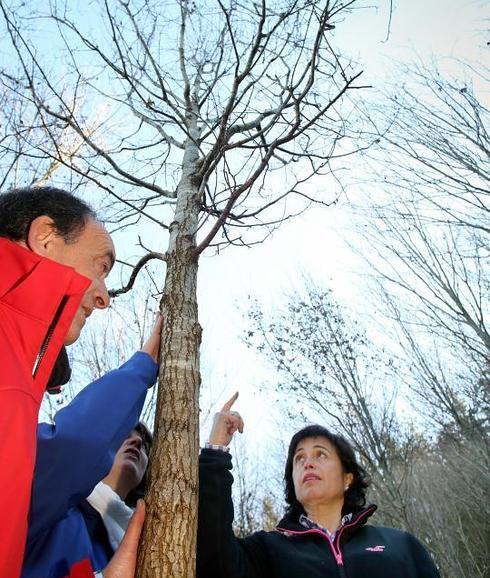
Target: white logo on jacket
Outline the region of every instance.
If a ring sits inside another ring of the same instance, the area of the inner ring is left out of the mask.
[[[366,551],[377,552],[384,552],[385,548],[385,546],[383,545],[377,545],[375,546],[366,548]]]

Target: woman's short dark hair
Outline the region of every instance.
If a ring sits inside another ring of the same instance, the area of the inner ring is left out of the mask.
[[[90,206],[72,194],[61,189],[50,187],[32,187],[28,188],[14,189],[8,192],[0,194],[0,237],[6,238],[12,241],[26,241],[31,223],[38,217],[45,215],[53,220],[57,234],[61,236],[66,243],[74,242],[85,226],[88,220],[97,218],[96,214]]]
[[[124,501],[127,505],[133,508],[136,507],[137,499],[143,498],[146,492],[148,476],[147,478],[148,466],[142,479],[137,487],[130,491]],[[149,429],[143,422],[139,422],[134,429],[136,431],[140,434],[143,446],[147,455],[149,456],[153,440],[153,436]]]
[[[284,476],[285,484],[285,498],[287,506],[287,513],[296,517],[306,513],[303,507],[296,497],[293,480],[293,459],[299,442],[307,438],[324,437],[334,446],[341,462],[345,473],[353,474],[353,480],[344,495],[344,504],[342,510],[342,515],[359,511],[366,503],[365,493],[369,484],[365,470],[358,463],[353,449],[349,442],[341,436],[333,433],[321,425],[310,425],[297,432],[292,438],[289,447]]]

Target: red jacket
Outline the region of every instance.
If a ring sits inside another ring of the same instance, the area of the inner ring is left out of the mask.
[[[20,572],[23,557],[36,446],[36,434],[38,413],[47,381],[76,311],[86,290],[90,284],[90,280],[78,274],[72,269],[40,256],[13,242],[0,237],[0,521],[0,578],[17,578]],[[94,575],[89,569],[83,574],[75,574],[80,578]]]

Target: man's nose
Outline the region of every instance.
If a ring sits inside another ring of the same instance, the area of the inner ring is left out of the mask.
[[[110,297],[104,280],[100,279],[97,279],[94,281],[95,285],[95,307],[99,309],[104,309],[108,307],[110,303]]]

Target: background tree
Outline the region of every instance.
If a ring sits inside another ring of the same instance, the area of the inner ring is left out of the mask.
[[[374,497],[380,501],[382,518],[390,525],[406,527],[422,538],[435,556],[444,577],[487,576],[490,566],[486,545],[490,532],[488,502],[484,497],[490,487],[489,407],[490,399],[488,372],[490,355],[488,323],[490,280],[488,276],[490,143],[488,132],[489,112],[478,95],[485,94],[488,71],[465,65],[460,78],[454,79],[421,64],[403,67],[404,84],[396,83],[386,93],[368,101],[365,112],[377,144],[365,153],[363,181],[355,186],[364,190],[364,198],[354,208],[359,236],[350,244],[365,260],[373,281],[371,299],[363,298],[366,310],[349,315],[336,303],[329,291],[309,284],[302,297],[293,296],[267,319],[261,307],[252,309],[251,343],[274,360],[280,376],[277,387],[320,413],[321,419],[352,439],[374,481]],[[369,336],[362,330],[362,320],[369,318]]]
[[[141,576],[192,576],[194,572],[198,437],[199,347],[202,336],[197,314],[196,287],[199,256],[208,247],[256,243],[282,222],[315,202],[327,205],[335,200],[335,194],[307,185],[312,176],[330,174],[335,157],[350,154],[349,129],[340,106],[347,92],[360,87],[356,83],[360,73],[337,53],[333,44],[333,30],[355,4],[354,0],[285,0],[244,5],[233,0],[195,3],[185,0],[164,3],[151,0],[96,2],[75,11],[72,3],[60,1],[35,10],[21,2],[0,0],[0,8],[5,29],[21,72],[3,70],[3,84],[23,99],[43,128],[51,147],[34,140],[28,143],[40,156],[67,169],[56,173],[57,183],[92,184],[105,193],[107,220],[118,229],[145,222],[152,224],[153,244],[167,249],[149,252],[136,266],[125,290],[130,288],[140,267],[152,257],[166,261],[166,273],[161,306],[165,319],[162,343],[162,360],[146,522],[139,565]],[[57,144],[59,130],[72,133],[78,145],[67,155]],[[46,34],[52,39],[51,51],[42,50]]]
[[[351,318],[335,300],[331,291],[317,286],[309,279],[302,291],[289,296],[283,307],[275,309],[268,318],[257,303],[250,311],[251,327],[247,343],[256,348],[274,363],[279,375],[273,386],[286,395],[295,416],[302,413],[303,420],[317,419],[352,442],[369,472],[376,493],[383,508],[382,516],[392,525],[414,530],[416,525],[410,511],[410,497],[407,493],[406,480],[411,470],[412,459],[422,442],[397,415],[396,408],[397,392],[396,359],[375,345],[372,337],[368,336],[358,321]]]
[[[489,111],[478,98],[479,91],[484,89],[484,68],[479,75],[470,65],[464,66],[460,79],[445,77],[438,70],[414,65],[406,69],[406,85],[403,91],[393,87],[386,102],[370,113],[371,120],[387,130],[378,131],[379,149],[369,154],[377,170],[370,175],[378,185],[375,195],[368,192],[367,201],[371,208],[371,223],[367,228],[363,211],[363,234],[376,254],[368,257],[377,275],[380,301],[385,302],[389,316],[396,321],[399,341],[409,356],[409,363],[418,370],[407,372],[409,385],[422,402],[423,409],[440,427],[455,427],[471,436],[476,429],[488,434],[489,382],[481,378],[487,370],[490,357],[490,336],[488,325],[490,279],[488,273],[489,219],[490,141],[488,130]]]
[[[233,440],[233,455],[234,459],[233,476],[234,480],[233,489],[234,520],[232,529],[237,537],[245,537],[256,531],[264,530],[268,531],[274,529],[282,516],[283,488],[281,483],[274,484],[274,480],[282,480],[283,455],[275,456],[275,452],[272,448],[271,440],[267,440],[259,449],[266,450],[267,456],[272,458],[263,463],[264,457],[259,455],[247,442],[247,437],[241,438]],[[262,464],[258,469],[258,462]]]
[[[378,522],[414,532],[433,554],[444,578],[462,578],[469,575],[483,578],[488,571],[487,541],[489,529],[485,496],[490,488],[488,428],[468,429],[455,424],[437,429],[427,420],[415,420],[417,405],[404,385],[407,379],[405,360],[375,345],[381,338],[366,334],[359,319],[354,319],[336,303],[331,292],[309,284],[300,295],[291,295],[283,307],[276,307],[269,317],[257,303],[250,311],[251,322],[248,343],[259,350],[276,368],[278,375],[269,385],[273,392],[281,392],[281,399],[296,421],[302,412],[301,421],[318,421],[351,440],[372,482],[369,498],[381,507],[376,515]],[[412,365],[410,378],[416,381],[419,367]],[[445,374],[450,377],[453,368],[449,366]]]
[[[406,66],[403,90],[394,86],[379,106],[368,112],[371,119],[378,128],[379,150],[368,153],[373,163],[372,181],[377,184],[375,195],[368,192],[367,201],[372,210],[370,227],[365,225],[366,209],[363,213],[363,233],[376,253],[367,258],[376,273],[380,308],[395,322],[396,339],[405,359],[405,369],[399,376],[415,395],[416,408],[435,425],[437,440],[429,455],[418,461],[418,474],[412,481],[414,494],[424,498],[418,504],[428,504],[420,514],[426,534],[434,537],[433,548],[447,576],[484,576],[489,571],[489,559],[481,548],[490,533],[486,501],[479,501],[490,485],[488,466],[490,462],[489,429],[490,390],[487,375],[490,356],[490,336],[488,325],[490,279],[488,274],[490,149],[488,129],[489,111],[480,97],[488,81],[488,70],[462,63],[459,79],[442,74],[437,68],[414,65]],[[433,479],[444,479],[434,492]]]

